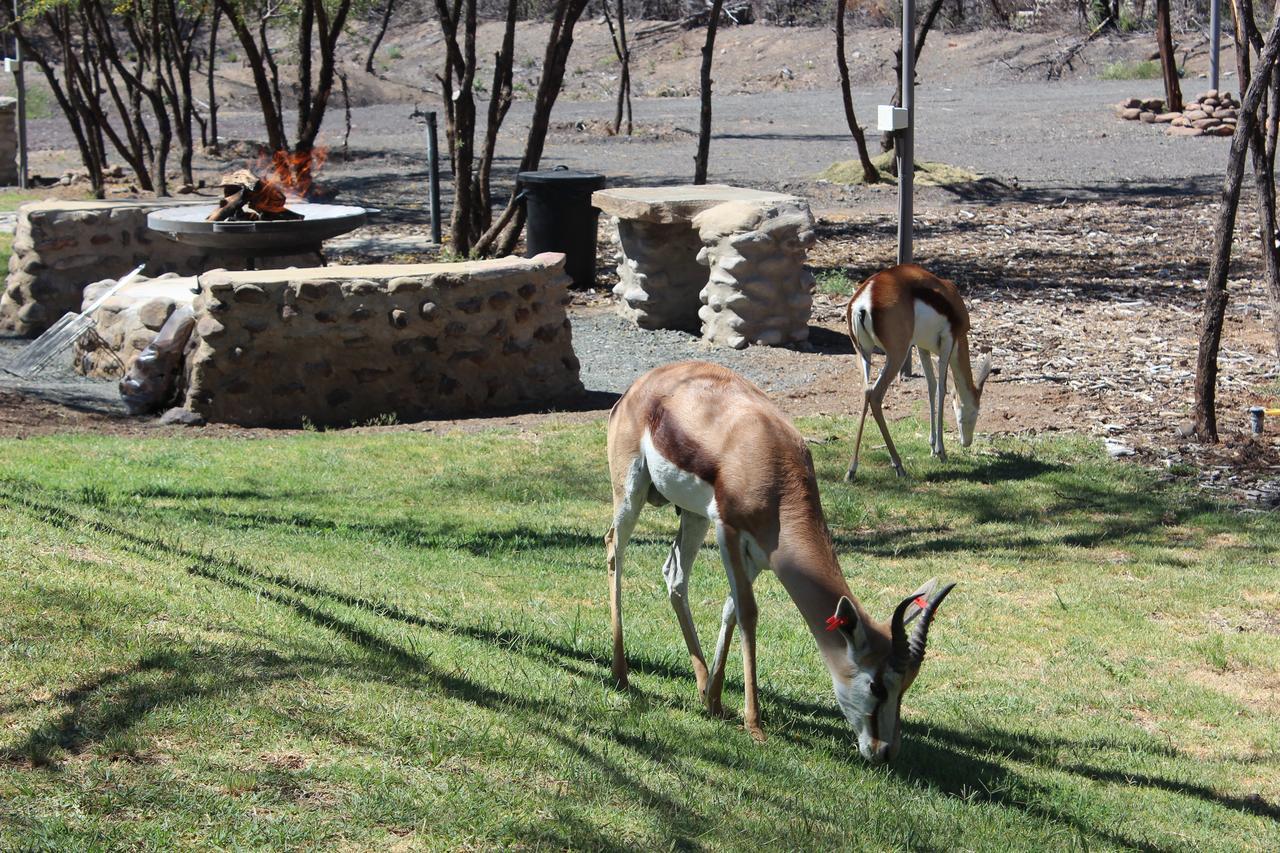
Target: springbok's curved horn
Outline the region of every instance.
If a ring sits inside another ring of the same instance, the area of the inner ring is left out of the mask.
[[[954,587],[956,583],[952,583],[945,586],[929,600],[911,636],[909,643],[909,660],[912,665],[918,667],[922,662],[925,652],[928,631],[938,607]]]
[[[910,662],[910,643],[907,636],[904,623],[905,612],[918,597],[913,594],[900,602],[896,607],[890,622],[891,648],[889,666],[899,672],[905,672]]]

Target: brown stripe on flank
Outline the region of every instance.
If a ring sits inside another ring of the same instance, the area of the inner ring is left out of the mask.
[[[664,457],[681,469],[692,473],[708,483],[715,484],[718,474],[715,458],[682,429],[661,401],[657,399],[652,406],[647,419],[647,423],[654,446]]]
[[[921,301],[946,319],[953,330],[959,327],[959,318],[953,305],[945,296],[936,290],[918,285],[912,287],[911,292],[912,298]]]

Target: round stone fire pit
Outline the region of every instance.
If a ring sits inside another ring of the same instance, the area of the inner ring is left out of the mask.
[[[206,221],[215,206],[187,206],[163,209],[147,214],[148,227],[180,243],[208,248],[244,252],[260,255],[284,255],[319,250],[323,241],[348,232],[367,222],[368,211],[362,207],[311,203],[291,203],[288,209],[303,216],[296,220]]]

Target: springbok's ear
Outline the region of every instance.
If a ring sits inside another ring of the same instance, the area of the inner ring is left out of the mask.
[[[984,388],[986,382],[993,372],[993,367],[990,355],[982,356],[974,373],[974,383],[979,392]]]
[[[845,638],[857,657],[863,657],[871,651],[865,625],[859,617],[856,609],[847,597],[842,596],[837,605],[836,612],[827,622],[827,630],[838,630]]]
[[[903,622],[904,626],[909,624],[923,612],[925,606],[932,595],[939,580],[935,577],[925,582],[921,587],[912,594],[913,600],[905,612]]]

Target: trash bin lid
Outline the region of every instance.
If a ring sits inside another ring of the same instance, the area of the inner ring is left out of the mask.
[[[523,185],[542,185],[562,187],[568,189],[601,189],[605,187],[606,177],[602,174],[577,170],[563,169],[552,169],[550,170],[528,171],[519,172],[517,176],[518,182]]]

